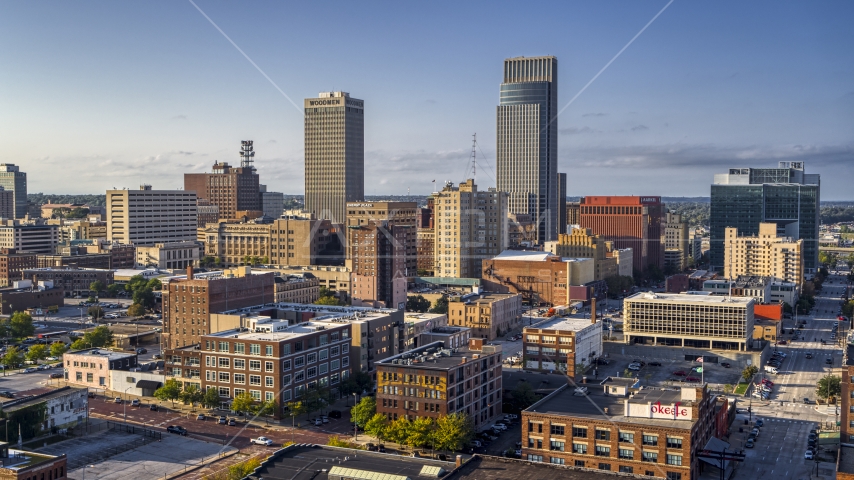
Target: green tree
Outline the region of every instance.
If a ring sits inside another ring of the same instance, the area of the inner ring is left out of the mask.
[[[386,437],[386,431],[389,422],[386,416],[380,413],[375,413],[366,423],[364,427],[364,432],[380,440],[384,440]]]
[[[325,297],[321,297],[313,303],[319,305],[336,306],[340,306],[341,304],[337,298],[330,296]]]
[[[358,404],[351,409],[351,421],[353,422],[361,428],[363,428],[367,423],[376,413],[376,402],[374,397],[363,397]]]
[[[27,360],[35,362],[45,359],[48,356],[49,350],[48,346],[43,344],[37,344],[30,347],[26,355]]]
[[[430,313],[443,314],[448,314],[448,297],[442,296],[434,302],[434,306],[430,309]]]
[[[204,398],[204,394],[199,387],[194,384],[190,384],[181,391],[178,397],[179,400],[184,403],[193,406],[198,403],[201,403]]]
[[[430,302],[421,295],[414,295],[407,297],[406,305],[406,310],[413,312],[424,313],[429,310],[431,305]]]
[[[153,291],[150,287],[146,286],[134,291],[132,297],[133,303],[142,305],[146,308],[153,308],[155,305],[155,297]]]
[[[753,377],[760,370],[754,365],[750,365],[746,367],[745,367],[743,371],[742,372],[742,377],[746,382],[750,382]]]
[[[139,317],[145,315],[145,308],[141,304],[135,303],[129,306],[127,311],[129,316],[135,317]]]
[[[401,416],[389,424],[386,430],[386,435],[389,441],[402,445],[405,445],[411,428],[411,421],[405,416]]]
[[[453,414],[441,416],[436,420],[436,427],[434,431],[434,447],[439,450],[443,450],[456,451],[461,449],[470,442],[474,434],[473,424],[468,417],[460,413],[453,413]]]
[[[255,401],[251,395],[246,392],[240,394],[235,396],[232,402],[231,409],[236,412],[243,413],[244,415],[248,414],[252,412],[254,408]]]
[[[91,282],[89,286],[89,290],[96,293],[96,294],[102,291],[106,288],[104,283],[103,282],[99,280],[94,280],[96,281]]]
[[[76,340],[72,344],[72,349],[77,350],[87,348],[97,348],[109,346],[113,343],[113,334],[106,325],[101,325],[88,332],[85,333],[84,336]]]
[[[818,259],[820,264],[825,265],[829,265],[833,263],[835,263],[834,260],[833,255],[825,251],[819,251]]]
[[[210,409],[216,408],[220,406],[221,402],[216,388],[211,387],[207,388],[202,397],[201,404]]]
[[[177,379],[171,378],[165,381],[164,385],[156,390],[153,394],[154,397],[162,401],[170,401],[174,406],[174,401],[178,399],[182,391],[181,386]]]
[[[340,382],[338,386],[339,394],[342,398],[349,398],[352,394],[356,394],[361,393],[356,382],[352,377],[349,377]]]
[[[147,286],[148,281],[141,275],[135,275],[129,279],[128,283],[125,285],[125,289],[130,293],[132,293]]]
[[[361,396],[364,392],[370,392],[373,388],[374,383],[373,379],[369,373],[361,371],[358,371],[353,373],[350,377],[355,381],[357,390],[358,391],[354,392]]]
[[[15,346],[10,346],[5,353],[0,361],[7,369],[16,368],[23,364],[24,360],[24,353]]]
[[[53,342],[50,347],[50,355],[54,357],[61,357],[64,353],[68,351],[68,347],[62,342]]]
[[[734,389],[733,385],[729,384],[725,384],[724,386],[723,384],[723,390],[725,394],[730,394],[732,393]]]
[[[12,314],[9,322],[11,335],[16,338],[25,338],[34,334],[35,330],[32,318],[27,312],[16,312]]]
[[[303,402],[298,401],[296,402],[288,402],[286,405],[288,409],[287,411],[287,415],[292,418],[292,424],[294,419],[300,415],[307,413],[306,408]]]
[[[96,321],[97,321],[104,316],[104,310],[99,306],[90,306],[87,310],[87,314],[92,317]]]
[[[147,282],[146,287],[149,288],[154,291],[158,291],[162,289],[162,283],[159,279],[155,278],[152,278]]]
[[[120,285],[116,284],[112,284],[108,286],[107,286],[106,290],[109,297],[114,298],[118,297],[118,293],[123,289]]]
[[[274,415],[279,407],[278,402],[274,399],[269,399],[271,400],[264,401],[259,404],[256,414],[261,416],[265,416],[265,422],[267,421],[267,417]]]
[[[513,407],[523,410],[533,404],[538,400],[538,397],[531,385],[526,381],[519,381],[511,393]]]
[[[435,427],[433,419],[429,417],[418,417],[411,422],[407,431],[406,444],[412,447],[422,447],[432,442],[433,434]]]
[[[827,399],[839,397],[841,393],[841,378],[831,374],[827,374],[819,379],[816,385],[816,393],[817,397],[827,400]]]

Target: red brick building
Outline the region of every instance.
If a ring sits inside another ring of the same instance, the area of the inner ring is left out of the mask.
[[[67,458],[65,454],[57,456],[20,450],[12,450],[7,442],[0,442],[0,480],[67,480]]]
[[[664,269],[664,246],[661,240],[663,229],[663,219],[665,215],[665,206],[657,196],[588,196],[581,199],[579,210],[579,222],[581,227],[591,229],[593,234],[600,235],[606,240],[613,241],[617,249],[632,248],[634,269],[642,271],[650,265]]]
[[[234,219],[239,217],[237,212],[246,211],[262,211],[259,181],[259,176],[253,167],[232,167],[226,162],[216,162],[213,166],[213,173],[189,173],[184,175],[184,191],[195,191],[198,199],[206,199],[209,205],[218,206],[218,217],[224,219]],[[209,221],[211,217],[207,217],[204,221]]]
[[[0,287],[4,287],[11,286],[14,281],[22,280],[22,272],[26,269],[36,268],[38,263],[38,254],[27,252],[19,252],[13,248],[4,248],[0,250]]]
[[[202,274],[195,278],[192,267],[187,267],[188,274],[185,278],[172,279],[163,285],[162,294],[163,328],[163,348],[176,348],[200,343],[202,336],[217,332],[210,324],[210,315],[232,309],[248,307],[275,301],[274,273],[253,274],[249,267],[240,267],[213,275]]]

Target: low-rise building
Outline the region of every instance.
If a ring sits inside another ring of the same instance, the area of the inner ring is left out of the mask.
[[[137,396],[146,396],[151,397],[158,388],[162,387],[165,381],[165,376],[162,372],[154,371],[138,371],[111,370],[109,373],[111,389],[116,392],[125,392],[130,395]],[[195,381],[195,386],[200,388],[200,383]],[[189,383],[184,383],[183,387],[186,388]]]
[[[608,241],[602,236],[592,234],[592,230],[588,228],[575,228],[568,234],[560,234],[557,241],[546,242],[545,250],[561,257],[572,258],[588,258],[593,259],[594,267],[594,280],[601,280],[618,274],[618,268],[617,264],[618,258],[624,260],[627,252],[618,252],[616,258],[614,242]],[[627,268],[624,263],[624,272]]]
[[[64,306],[65,293],[63,289],[58,287],[53,287],[50,282],[34,285],[31,280],[21,280],[16,282],[10,287],[0,289],[0,313],[10,315],[16,311],[23,311],[29,309],[47,309],[54,306],[59,307]]]
[[[770,294],[769,303],[786,303],[793,306],[799,301],[799,288],[797,284],[793,282],[773,281],[770,287]]]
[[[450,326],[462,326],[472,329],[472,336],[488,340],[492,340],[519,326],[522,312],[522,296],[518,294],[480,293],[474,293],[450,299],[448,307],[448,322]]]
[[[20,252],[13,248],[2,248],[0,251],[0,287],[6,287],[11,286],[13,282],[23,279],[22,272],[27,269],[37,268],[37,254],[29,252]]]
[[[609,377],[597,385],[590,384],[580,387],[565,385],[522,412],[522,458],[532,462],[558,464],[653,477],[690,480],[699,478],[701,467],[697,452],[708,447],[715,430],[715,401],[705,385],[670,388],[640,387],[637,379]]]
[[[756,318],[754,321],[754,329],[752,338],[759,340],[766,340],[772,343],[776,342],[780,337],[782,329],[782,322],[772,320]]]
[[[76,247],[64,247],[61,245],[57,248],[63,251],[58,254],[50,255],[38,255],[38,261],[37,268],[50,268],[61,267],[96,269],[111,269],[111,256],[107,253],[89,253]]]
[[[420,334],[417,343],[422,346],[437,342],[441,342],[449,348],[453,349],[467,346],[471,337],[471,329],[463,327],[453,327],[445,326],[443,327],[435,327],[427,331]]]
[[[200,248],[198,243],[194,241],[181,241],[179,242],[157,243],[151,246],[140,246],[136,247],[136,266],[139,268],[153,268],[174,270],[175,269],[184,269],[190,265],[199,265],[199,252]]]
[[[10,448],[9,444],[5,442],[0,442],[0,478],[7,480],[28,480],[43,479],[64,480],[68,479],[67,458],[65,454],[56,456]]]
[[[435,418],[454,413],[463,414],[470,418],[476,430],[484,429],[502,416],[502,350],[500,345],[485,345],[481,339],[471,338],[467,347],[450,348],[442,342],[431,343],[405,353],[391,357],[377,363],[377,413],[385,415],[390,421],[404,416],[411,420],[421,417]]]
[[[99,348],[88,349],[63,354],[64,374],[65,382],[81,386],[104,390],[112,390],[110,379],[110,371],[115,370],[130,371],[138,366],[138,357],[135,353],[127,352],[117,352]]]
[[[520,294],[525,302],[534,305],[567,305],[570,297],[569,290],[571,286],[581,286],[595,280],[594,260],[590,258],[565,258],[546,252],[536,252],[508,250],[493,258],[483,260],[482,283],[487,290],[502,293],[511,293]]]
[[[2,220],[0,223],[0,248],[10,248],[20,252],[28,252],[40,254],[53,254],[56,246],[59,242],[58,226],[45,224],[40,221],[35,221],[27,223],[17,220]]]
[[[27,431],[21,432],[24,440],[44,435],[63,433],[85,423],[88,418],[88,389],[84,388],[65,386],[51,391],[23,397],[4,402],[2,406],[4,417],[13,427],[13,431],[17,432],[16,423],[26,423]],[[39,411],[43,412],[39,423],[19,422],[19,420]],[[1,474],[0,478],[4,478]]]
[[[603,347],[603,332],[602,323],[591,320],[592,316],[577,315],[569,317],[556,317],[532,327],[524,327],[523,332],[523,364],[525,369],[543,372],[560,371],[573,378],[580,375],[602,355]]]
[[[424,345],[419,336],[436,328],[448,326],[448,318],[446,314],[405,312],[404,320],[403,341],[403,352]]]
[[[302,303],[309,304],[314,302],[319,298],[320,282],[313,274],[307,272],[302,274],[296,274],[276,275],[274,284],[275,300],[278,303]]]
[[[97,293],[90,290],[90,284],[98,280],[106,286],[114,283],[114,273],[112,270],[100,269],[78,268],[67,267],[65,268],[42,268],[23,270],[23,276],[28,279],[32,279],[39,282],[52,282],[55,288],[60,288],[64,290],[66,296],[86,296]]]

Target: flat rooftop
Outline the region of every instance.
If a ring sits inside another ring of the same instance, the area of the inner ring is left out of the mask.
[[[94,348],[92,349],[84,350],[73,352],[66,352],[65,355],[87,356],[103,358],[107,358],[111,360],[116,360],[138,356],[135,352],[112,351],[105,348]]]
[[[489,355],[502,352],[501,345],[483,345],[484,350],[474,350],[464,347],[459,347],[452,349],[444,348],[445,342],[434,342],[412,350],[376,362],[376,365],[410,367],[428,369],[447,370],[462,365],[464,357],[467,362],[474,361],[474,355]]]
[[[444,317],[448,316],[445,314],[425,313],[407,312],[404,315],[404,319],[405,323],[412,323],[412,324],[425,322],[432,321]]]
[[[480,480],[538,480],[549,479],[572,480],[613,480],[617,478],[626,478],[649,479],[655,478],[637,474],[620,476],[615,472],[605,472],[598,470],[546,463],[530,462],[525,460],[488,456],[475,455],[460,468],[444,478],[444,480],[459,480],[463,479]]]
[[[750,303],[756,303],[752,297],[737,297],[700,295],[650,292],[639,292],[625,299],[626,302],[633,301],[647,301],[669,303],[710,304],[726,304],[736,306],[745,306]]]
[[[346,324],[340,323],[329,325],[325,322],[317,322],[313,320],[289,326],[284,331],[272,332],[252,332],[245,329],[233,329],[204,335],[204,337],[223,338],[235,338],[243,340],[276,341],[285,341],[297,338],[320,331],[332,331],[332,327],[343,326]]]
[[[398,311],[397,309],[387,308],[356,307],[350,306],[330,306],[282,302],[277,302],[236,309],[229,310],[217,313],[228,315],[249,315],[263,311],[274,310],[279,310],[299,312],[309,312],[316,313],[320,316],[313,319],[321,318],[323,313],[330,318],[352,316],[365,315],[371,313],[378,316],[384,316]]]
[[[627,399],[633,404],[654,404],[660,401],[662,405],[672,405],[678,402],[685,407],[695,407],[696,402],[682,399],[681,390],[644,388],[635,392],[633,398],[621,395],[606,395],[602,386],[597,384],[586,384],[588,391],[587,395],[574,395],[574,387],[567,387],[555,392],[524,411],[545,414],[601,420],[619,423],[626,423],[680,429],[691,429],[695,421],[689,418],[676,420],[630,416],[624,415],[625,411],[624,403]]]
[[[531,327],[525,327],[524,330],[536,330],[543,329],[550,330],[573,331],[579,331],[590,326],[594,325],[591,321],[590,315],[577,314],[566,317],[556,317]]]
[[[854,474],[854,447],[848,446],[844,444],[840,444],[839,453],[838,467],[837,472],[849,474]]]
[[[454,470],[456,464],[429,459],[405,457],[398,455],[323,446],[298,446],[287,449],[270,459],[269,463],[258,471],[258,477],[277,479],[304,480],[324,479],[328,478],[327,472],[333,467],[337,467],[375,473],[375,479],[407,477],[411,479],[423,478],[421,473],[425,466],[438,468],[447,472]],[[434,474],[433,478],[442,478]]]

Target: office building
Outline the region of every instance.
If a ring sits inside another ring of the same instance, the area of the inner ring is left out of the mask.
[[[267,191],[267,185],[260,185],[261,208],[265,216],[267,216],[276,219],[282,216],[284,209],[284,194],[280,192],[273,192]]]
[[[416,223],[416,215],[417,205],[413,202],[371,202],[369,203],[348,203],[346,222],[347,232],[346,265],[352,269],[351,293],[354,300],[366,304],[374,304],[403,309],[406,301],[406,287],[407,277],[417,274]]]
[[[580,221],[580,202],[566,202],[566,221],[568,225],[578,225]],[[570,231],[565,233],[571,233]]]
[[[170,278],[163,283],[162,294],[163,329],[162,342],[163,348],[176,348],[199,343],[202,336],[219,331],[219,326],[211,323],[210,318],[211,314],[238,308],[274,302],[274,274],[254,272],[247,266],[224,271],[200,274],[196,276],[192,266],[188,266],[186,276]]]
[[[195,241],[183,241],[179,242],[157,243],[151,246],[140,246],[136,248],[136,266],[142,268],[147,268],[151,267],[161,269],[184,269],[188,266],[193,265],[199,265],[199,244]]]
[[[408,351],[432,342],[429,337],[423,338],[420,335],[428,333],[436,329],[447,327],[447,315],[430,313],[405,312],[403,335],[403,351]],[[458,345],[467,345],[469,334],[463,343]],[[461,328],[459,329],[469,331],[469,329]],[[455,343],[452,348],[457,347]]]
[[[305,184],[305,209],[319,219],[327,219],[339,224],[345,222],[347,202],[364,201],[364,101],[350,97],[349,92],[320,92],[317,98],[309,98],[304,100]]]
[[[28,212],[27,191],[27,173],[20,171],[19,167],[14,164],[6,163],[0,164],[0,185],[5,190],[13,192],[15,205],[13,218],[17,218],[21,219],[26,217]]]
[[[567,233],[567,212],[568,214],[566,197],[567,191],[567,173],[559,173],[558,178],[558,234],[563,234]]]
[[[246,222],[226,221],[210,224],[198,229],[197,240],[204,244],[204,255],[219,259],[220,265],[227,267],[250,264],[277,265],[283,266],[325,264],[336,264],[344,258],[339,234],[341,229],[340,225],[333,224],[328,220],[321,220],[289,217],[277,219],[269,223],[252,221]]]
[[[64,290],[66,296],[82,296],[97,295],[98,293],[90,290],[90,286],[93,282],[98,281],[107,286],[114,283],[114,273],[112,270],[68,267],[58,267],[56,268],[41,268],[27,269],[22,272],[23,278],[37,282],[51,282],[54,288],[59,288]]]
[[[618,260],[623,259],[624,265],[627,259],[620,255],[614,256],[614,247],[613,242],[607,241],[600,235],[593,235],[590,228],[574,228],[570,234],[559,234],[557,241],[545,243],[545,250],[560,257],[573,258],[589,258],[593,260],[594,272],[594,280],[602,280],[618,274]]]
[[[519,294],[525,303],[538,306],[544,304],[555,306],[568,304],[570,299],[570,287],[584,285],[595,280],[593,259],[560,257],[546,252],[533,252],[508,250],[493,258],[484,260],[481,278],[484,289],[494,292]]]
[[[41,254],[53,254],[59,241],[59,228],[55,225],[48,225],[38,222],[23,223],[17,220],[4,220],[0,222],[0,248],[14,249],[19,252],[27,252]]]
[[[815,273],[818,267],[818,246],[820,215],[820,174],[806,174],[804,162],[779,162],[778,168],[732,168],[725,174],[716,174],[711,189],[710,222],[710,261],[712,270],[722,270],[726,267],[725,254],[726,228],[734,228],[743,236],[759,235],[760,223],[775,223],[778,236],[791,238],[796,241],[803,240],[803,263],[804,273]]]
[[[153,190],[150,185],[142,185],[139,190],[110,190],[106,191],[108,233],[107,237],[108,241],[141,246],[149,246],[161,243],[195,240],[198,220],[197,215],[197,200],[195,191],[177,190]]]
[[[532,462],[557,464],[652,477],[689,480],[700,478],[701,466],[697,452],[706,449],[717,450],[718,440],[714,439],[716,402],[706,386],[684,386],[680,388],[640,387],[638,379],[609,377],[597,385],[589,384],[582,388],[566,385],[522,411],[522,458]]]
[[[211,223],[218,223],[220,219],[219,208],[217,205],[212,205],[209,200],[199,198],[197,201],[198,228],[202,228]]]
[[[556,317],[534,327],[523,327],[523,366],[525,370],[534,370],[542,372],[562,371],[569,377],[581,380],[580,375],[589,367],[596,364],[597,359],[603,355],[603,330],[601,322],[597,323],[591,316],[576,315],[569,317]]]
[[[7,287],[12,285],[14,281],[21,280],[23,271],[37,267],[37,254],[28,252],[20,252],[13,248],[2,248],[0,251],[0,287]]]
[[[476,278],[481,274],[483,260],[498,255],[507,248],[508,238],[508,197],[506,193],[500,192],[493,188],[478,192],[474,180],[470,179],[456,187],[449,181],[440,192],[433,194],[435,235],[434,256],[434,272],[437,277]]]
[[[218,206],[219,218],[230,219],[240,218],[241,212],[262,212],[259,177],[253,165],[254,159],[254,153],[253,140],[241,141],[241,164],[240,168],[231,166],[226,162],[215,162],[211,173],[190,173],[184,174],[184,190],[195,192],[198,198],[207,200],[210,205]]]
[[[688,260],[690,253],[687,221],[683,221],[681,215],[672,213],[668,211],[665,216],[664,223],[664,235],[662,240],[664,244],[664,268],[673,271],[684,271],[688,266]]]
[[[15,219],[15,198],[14,191],[5,189],[4,187],[0,186],[0,219]]]
[[[295,303],[310,304],[316,301],[319,297],[320,282],[315,276],[307,272],[302,274],[277,274],[274,278],[275,281],[274,285],[275,301],[278,303]]]
[[[448,306],[448,326],[460,326],[472,329],[472,337],[478,338],[490,341],[505,334],[520,325],[522,310],[522,296],[518,294],[479,293],[473,293],[457,297],[450,298]]]
[[[690,347],[707,350],[727,350],[746,351],[753,331],[755,299],[747,297],[725,297],[702,295],[657,293],[635,293],[623,301],[624,327],[624,340],[626,344],[635,344]]]
[[[689,233],[689,256],[693,259],[694,265],[698,264],[702,258],[703,254],[702,247],[702,237],[695,233],[692,237]]]
[[[559,209],[564,203],[559,201],[558,148],[558,123],[557,119],[558,97],[558,62],[555,56],[504,59],[503,79],[500,89],[500,102],[497,108],[497,144],[496,148],[497,174],[497,190],[509,193],[509,210],[513,213],[530,215],[536,226],[536,244],[554,240],[558,233]]]
[[[65,353],[63,358],[65,381],[71,384],[104,391],[112,389],[109,372],[113,370],[118,370],[129,372],[133,369],[138,367],[138,355],[134,352],[118,352],[105,349],[93,348],[84,350]]]
[[[453,349],[441,342],[434,342],[404,353],[377,362],[377,380],[376,411],[392,421],[404,416],[410,420],[418,418],[433,418],[454,413],[464,414],[471,419],[474,430],[481,430],[502,416],[502,349],[500,345],[485,345],[481,339],[471,338],[467,346]]]
[[[743,236],[737,228],[729,227],[725,229],[724,272],[725,277],[731,279],[744,275],[762,276],[771,277],[776,280],[790,282],[802,285],[804,281],[804,258],[805,244],[804,240],[795,240],[789,237],[782,237],[778,235],[777,225],[773,223],[760,223],[758,235],[752,236]]]
[[[579,227],[590,229],[592,234],[599,235],[605,240],[613,242],[616,248],[632,248],[633,254],[634,270],[642,272],[651,266],[664,269],[664,250],[662,242],[662,226],[665,208],[659,197],[615,196],[590,196],[581,198]]]

